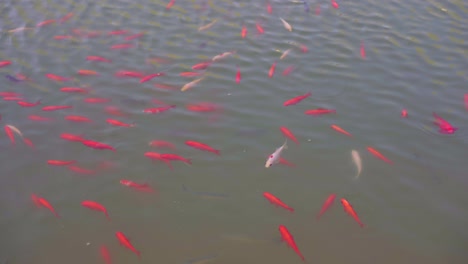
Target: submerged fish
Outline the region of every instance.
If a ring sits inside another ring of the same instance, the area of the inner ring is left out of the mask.
[[[268,158],[266,162],[265,167],[268,168],[274,164],[278,163],[281,155],[282,151],[287,148],[287,140],[285,140],[284,144],[280,147],[275,150]]]
[[[362,162],[358,151],[356,150],[352,150],[351,153],[353,161],[355,164],[357,168],[357,174],[355,178],[357,179],[360,175],[362,170]]]

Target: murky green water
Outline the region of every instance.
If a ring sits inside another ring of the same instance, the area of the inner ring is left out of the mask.
[[[42,101],[40,106],[24,108],[11,101],[0,101],[1,124],[15,126],[36,145],[34,150],[28,147],[17,134],[14,146],[6,135],[0,137],[0,228],[0,260],[9,263],[104,263],[99,254],[99,247],[107,244],[114,263],[301,263],[300,258],[280,240],[279,224],[287,225],[308,263],[467,263],[468,183],[468,113],[462,97],[468,92],[468,7],[466,1],[362,1],[338,0],[339,8],[335,9],[329,1],[311,1],[307,4],[271,0],[272,13],[268,14],[265,1],[177,1],[169,11],[166,1],[25,1],[4,0],[0,5],[0,61],[9,60],[13,63],[0,69],[2,91],[18,92],[29,102]],[[193,65],[234,49],[235,54],[210,65],[202,82],[186,92],[179,91],[183,85],[194,79],[179,76],[179,72],[190,71]],[[287,126],[298,138],[300,145],[291,142],[283,157],[297,166],[291,167],[279,164],[267,169],[264,165],[267,157],[285,141],[279,126]],[[173,161],[174,171],[160,162],[152,162],[143,155],[146,151],[171,152],[192,159],[193,166]],[[60,133],[73,133],[114,146],[118,151],[95,150],[60,138]],[[82,175],[63,167],[49,166],[46,161],[53,160],[77,160],[79,166],[90,169],[106,167],[93,175]],[[142,84],[136,78],[119,78],[114,75],[120,70],[167,74]],[[453,135],[441,135],[433,124],[433,111],[460,129]],[[215,113],[189,112],[186,105],[209,101],[223,108]],[[347,198],[367,227],[361,228],[341,208],[339,198]],[[262,192],[271,192],[296,209],[294,213],[269,205]],[[121,230],[142,253],[142,260],[120,245],[114,236]],[[31,193],[47,198],[61,216],[58,220],[46,208],[37,208],[31,200]],[[120,184],[121,178],[148,184],[158,193],[141,193]],[[79,205],[84,200],[94,200],[106,206],[112,220]],[[187,140],[200,141],[221,150],[220,156],[190,148],[183,143]],[[144,114],[143,109],[158,106],[153,99],[177,106],[161,114]],[[316,216],[329,193],[338,194],[335,203],[318,222]],[[352,148],[360,153],[363,164],[362,175],[355,181],[356,170],[350,155]],[[315,108],[336,108],[337,114],[310,117],[303,112]],[[91,87],[90,95],[62,93],[60,87]],[[165,140],[175,144],[176,150],[154,148],[147,144],[152,140]],[[283,101],[309,92],[313,95],[296,105],[284,108]],[[375,158],[365,149],[372,146],[394,162],[393,166]],[[71,12],[75,14],[67,22],[35,27],[41,21],[61,18]],[[92,123],[76,123],[63,119],[68,115],[82,115],[92,119]],[[109,126],[107,117],[137,125],[129,128]],[[44,77],[48,73],[75,78],[71,81],[59,83]],[[51,112],[40,111],[46,105],[70,105],[74,108]],[[5,75],[25,74],[33,81],[11,82]],[[87,97],[110,98],[107,104],[90,104],[83,101]],[[126,116],[111,116],[104,110],[110,106],[118,107]],[[86,56],[100,56],[111,59],[112,63],[86,61]],[[134,49],[112,50],[111,45],[133,43]],[[81,69],[95,70],[100,76],[82,76],[76,73]],[[354,135],[348,137],[331,129],[333,123]],[[54,119],[47,122],[31,121],[30,114]],[[268,72],[273,62],[277,62],[275,75],[269,79]],[[107,35],[114,30],[128,30],[127,35]],[[125,42],[125,37],[144,32],[142,37]],[[215,20],[214,26],[202,32],[197,29]],[[279,16],[294,28],[291,32],[285,29]],[[290,65],[295,68],[287,77],[281,73]],[[242,73],[242,80],[236,84],[237,65]],[[248,29],[247,38],[241,38],[242,25]],[[408,118],[400,118],[402,108],[408,109]],[[264,28],[264,34],[257,34],[256,22]],[[366,58],[360,55],[361,42],[365,48]],[[57,40],[54,36],[68,36],[73,38]],[[302,52],[299,45],[305,45],[309,51]],[[289,48],[289,55],[279,58]]]

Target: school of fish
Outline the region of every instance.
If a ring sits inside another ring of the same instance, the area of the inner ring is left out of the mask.
[[[129,129],[138,125],[137,123],[121,121],[129,116],[120,110],[118,106],[110,105],[111,98],[89,97],[94,88],[68,86],[68,83],[81,76],[100,76],[99,72],[89,69],[79,69],[75,78],[71,72],[69,76],[60,76],[53,73],[45,73],[44,76],[51,81],[63,84],[59,91],[74,96],[84,96],[82,103],[104,105],[103,110],[110,116],[105,120],[109,125]],[[74,107],[73,105],[42,105],[41,99],[31,100],[27,95],[12,91],[3,90],[0,94],[3,101],[11,101],[23,108],[34,108],[38,110],[27,117],[33,122],[52,122],[56,119],[53,114],[46,115],[47,112],[65,111]],[[186,93],[201,85],[207,78],[207,72],[212,64],[217,63],[239,52],[232,50],[214,56],[211,60],[200,62],[192,66],[192,71],[181,72],[180,76],[186,78],[196,78],[179,87],[175,87],[157,82],[153,84],[156,88],[171,90],[176,89]],[[148,146],[154,149],[141,154],[154,162],[160,162],[174,171],[174,163],[180,162],[190,166],[196,166],[196,160],[178,155],[176,147],[172,142],[156,139],[149,139]],[[130,31],[124,30],[101,32],[75,29],[70,35],[54,37],[58,40],[89,37],[105,34],[109,36],[123,36],[122,43],[109,46],[113,50],[136,48],[137,43],[129,43],[142,37],[146,33],[138,33],[131,35]],[[288,127],[282,125],[279,130],[284,137],[284,143],[276,142],[271,146],[277,148],[270,155],[266,155],[265,169],[272,169],[278,164],[296,166],[282,157],[283,153],[288,150],[288,140],[299,146],[300,141]],[[118,148],[107,143],[98,141],[78,134],[64,132],[59,136],[72,144],[80,143],[85,147],[96,150],[118,152]],[[86,175],[96,174],[112,165],[104,163],[94,168],[85,168],[76,160],[57,159],[43,161],[50,166],[63,166],[74,172]],[[150,73],[122,70],[117,70],[114,76],[122,78],[135,78],[142,84],[165,76],[165,72],[154,72]],[[13,124],[3,124],[4,131],[11,144],[16,146],[18,138],[34,150],[35,144],[27,137],[27,131],[22,131]],[[278,235],[303,261],[307,261],[296,243],[293,235],[286,226],[278,224]],[[273,78],[278,64],[289,54],[297,49],[301,52],[308,52],[307,46],[295,42],[293,47],[283,51],[277,61],[273,61],[265,77]],[[115,238],[121,245],[141,258],[143,254],[137,248],[139,238],[135,239],[135,246],[123,231],[115,230]],[[433,112],[433,123],[441,134],[453,134],[459,129],[437,114]],[[105,206],[97,201],[84,200],[76,203],[87,210],[99,212],[110,222],[111,216]],[[199,142],[188,139],[184,143],[187,147],[221,156],[223,151],[205,142]],[[175,105],[153,100],[155,106],[143,109],[141,114],[162,114],[179,107]],[[217,112],[223,107],[209,102],[201,102],[185,106],[188,111],[199,112]],[[339,197],[344,212],[348,215],[361,227],[365,226],[351,202],[345,197]],[[31,200],[39,208],[46,208],[57,218],[61,217],[50,201],[36,193],[31,193]],[[155,193],[154,189],[146,183],[140,183],[127,179],[121,179],[119,183],[124,186],[140,192]],[[262,196],[274,206],[294,213],[294,208],[270,192],[265,191]],[[339,194],[332,193],[324,198],[322,207],[317,209],[317,222],[330,209]],[[355,178],[357,181],[363,172],[361,153],[353,148],[350,161],[356,166]],[[304,94],[298,94],[291,98],[285,98],[282,107],[293,107],[312,96],[312,91]],[[323,116],[340,114],[334,109],[317,108],[306,110],[303,114],[311,116]],[[63,24],[74,17],[72,12],[56,20],[52,19],[37,23],[36,27],[45,27],[55,24]],[[366,150],[375,157],[392,166],[393,161],[372,146],[365,146]],[[20,72],[9,72],[6,78],[13,82],[35,82]],[[88,117],[70,113],[63,118],[69,122],[90,123],[95,121]],[[97,52],[82,59],[94,63],[112,63],[111,59],[98,56]],[[337,124],[331,124],[331,129],[353,140],[353,135],[348,129]],[[111,254],[106,245],[100,245],[99,251],[104,263],[111,263]],[[223,21],[219,18],[215,18],[201,27],[197,31],[207,31]],[[293,27],[284,17],[277,17],[279,21],[288,32],[293,31]],[[233,79],[238,85],[242,80],[241,68],[235,64],[236,73]],[[367,59],[364,42],[356,44],[362,59]],[[16,62],[8,60],[1,60],[0,67],[3,72]],[[239,27],[241,39],[249,35],[247,25],[243,24]],[[260,23],[256,23],[255,28],[258,35],[264,34],[265,30]],[[267,0],[265,3],[268,14],[272,14],[273,10],[272,3]],[[35,28],[20,27],[9,31],[12,35],[16,32]],[[169,11],[176,4],[176,0],[170,0],[165,8]],[[151,58],[147,62],[165,63],[163,58]],[[291,66],[284,70],[283,75],[289,75],[295,68]],[[402,108],[401,118],[409,118],[408,111]],[[298,1],[304,4],[304,8],[308,13],[309,7],[308,1]],[[463,98],[466,109],[468,111],[468,93]],[[338,2],[331,0],[332,8],[339,8]],[[320,5],[317,5],[316,14],[320,15]],[[89,212],[90,217],[101,217]],[[304,255],[314,255],[308,252]]]

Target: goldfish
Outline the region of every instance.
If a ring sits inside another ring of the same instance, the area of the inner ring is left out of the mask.
[[[89,93],[89,89],[85,88],[77,87],[63,87],[59,90],[62,92],[73,93]]]
[[[203,80],[206,77],[202,77],[200,78],[199,78],[195,80],[185,84],[181,89],[181,91],[185,91],[192,88],[194,86]]]
[[[187,140],[185,143],[185,144],[194,148],[195,148],[206,151],[211,152],[217,155],[220,155],[220,150],[215,149],[210,146],[199,142]]]
[[[108,220],[110,221],[111,220],[108,213],[106,208],[101,204],[94,201],[86,200],[84,201],[82,201],[81,205],[90,209],[103,212]]]
[[[338,126],[333,124],[332,126],[331,124],[331,128],[338,132],[339,132],[348,136],[352,136],[352,134],[351,134],[345,130]]]
[[[175,4],[175,0],[170,0],[170,1],[166,6],[166,10],[168,10]]]
[[[269,0],[267,0],[266,3],[266,8],[268,13],[271,14],[272,12],[272,8],[271,4]]]
[[[116,72],[115,76],[120,77],[128,77],[139,78],[143,78],[144,76],[144,74],[140,72],[131,71],[121,70]]]
[[[64,77],[57,75],[49,73],[50,74],[45,74],[45,78],[46,77],[52,80],[60,82],[63,82],[71,80],[73,78],[65,77]]]
[[[193,65],[192,68],[194,70],[203,70],[209,67],[212,62],[213,61],[205,61],[207,62],[203,62]]]
[[[169,159],[167,159],[163,158],[161,153],[151,152],[145,152],[144,156],[153,160],[159,160],[163,162],[172,170],[173,168]]]
[[[236,53],[236,51],[227,51],[229,52],[224,52],[213,57],[212,60],[213,62],[218,61],[232,55]]]
[[[73,17],[74,13],[71,12],[61,18],[60,20],[59,18],[59,23],[64,23],[69,20],[69,19]]]
[[[464,97],[465,107],[468,112],[468,93],[466,94],[464,94]]]
[[[358,151],[356,150],[352,150],[351,153],[352,159],[354,163],[356,166],[357,170],[357,174],[355,178],[358,178],[360,176],[362,169],[362,162]]]
[[[196,77],[202,75],[203,75],[203,73],[197,72],[181,72],[179,75],[183,77]]]
[[[237,83],[239,84],[241,80],[241,73],[239,67],[240,66],[236,66],[237,68],[236,79],[236,83]]]
[[[123,40],[128,41],[135,39],[140,38],[146,34],[142,32],[143,33],[139,33],[125,37],[126,38]]]
[[[247,36],[248,32],[248,31],[245,25],[243,25],[241,31],[241,37],[244,38]]]
[[[36,27],[40,27],[51,24],[56,23],[56,20],[50,19],[52,20],[48,20],[40,22],[36,25]]]
[[[106,264],[112,264],[111,257],[108,249],[105,245],[101,245],[103,246],[100,246],[100,254]]]
[[[283,150],[287,148],[287,140],[285,140],[284,144],[275,150],[267,159],[266,164],[265,162],[265,167],[268,168],[275,164],[279,162],[280,157]]]
[[[194,104],[190,104],[186,106],[187,110],[197,112],[211,112],[216,111],[221,109],[221,106],[218,105],[213,103],[205,102],[200,102],[202,103]]]
[[[205,25],[198,28],[199,33],[200,32],[208,29],[212,27],[218,20],[219,19],[214,19],[213,21],[208,24]]]
[[[89,140],[85,140],[81,141],[83,145],[96,149],[105,150],[112,150],[110,151],[116,152],[116,149],[113,147],[104,143],[98,142],[99,141]]]
[[[158,147],[165,147],[173,149],[175,149],[175,148],[174,144],[170,143],[171,142],[157,140],[153,140],[148,143],[149,146]]]
[[[33,103],[34,102],[18,101],[17,100],[17,104],[23,107],[34,107],[41,104],[41,100],[39,100]]]
[[[81,142],[87,140],[82,137],[83,136],[67,133],[63,133],[59,136],[63,139],[70,141]]]
[[[347,213],[352,217],[353,217],[358,224],[362,227],[364,227],[364,225],[360,220],[357,214],[354,210],[350,203],[345,199],[343,198],[340,199],[341,203],[346,213]]]
[[[84,98],[83,101],[87,103],[106,103],[111,101],[110,99],[106,98],[90,97],[86,98]]]
[[[408,113],[406,109],[402,109],[401,113],[401,117],[406,118],[408,115]]]
[[[297,104],[303,100],[311,96],[311,92],[309,92],[303,95],[300,95],[296,97],[292,98],[288,100],[283,103],[283,106],[288,106]]]
[[[338,2],[337,4],[336,0],[331,0],[331,2],[332,6],[336,9],[340,8],[339,7]]]
[[[262,26],[261,26],[259,22],[257,22],[256,25],[257,33],[260,34],[264,34],[265,31],[264,30]]]
[[[47,164],[55,166],[66,166],[71,165],[76,163],[76,161],[74,160],[49,160],[48,159]]]
[[[147,108],[142,111],[145,113],[149,113],[154,114],[161,113],[167,111],[172,108],[176,108],[176,105],[171,105],[167,106],[154,108]]]
[[[71,166],[67,166],[68,169],[74,172],[82,174],[89,175],[96,173],[96,172],[97,171],[88,169],[73,165],[69,165]]]
[[[5,67],[9,65],[11,65],[12,62],[10,61],[0,61],[0,68]]]
[[[116,236],[119,241],[120,244],[134,252],[140,259],[141,257],[141,255],[140,251],[136,250],[134,246],[132,245],[130,241],[122,232],[118,231],[117,233],[116,231]]]
[[[451,134],[455,133],[458,129],[459,128],[454,127],[447,121],[442,118],[435,113],[433,113],[433,117],[435,118],[434,124],[439,126],[439,133],[447,134]]]
[[[133,127],[136,125],[134,124],[130,124],[119,121],[120,120],[111,119],[107,118],[109,119],[106,119],[106,122],[114,126],[129,127]]]
[[[130,180],[123,179],[119,181],[121,182],[120,183],[125,186],[133,188],[138,190],[145,191],[149,191],[149,192],[153,191],[150,186],[146,183],[141,184],[134,182]]]
[[[140,83],[143,83],[149,81],[154,78],[157,77],[163,76],[166,74],[164,73],[160,72],[162,73],[156,73],[148,75],[142,78],[141,77]]]
[[[110,49],[115,50],[125,49],[129,49],[135,47],[133,46],[135,45],[126,43],[124,44],[120,44],[112,45],[110,48]]]
[[[30,115],[29,114],[28,119],[35,121],[52,121],[53,119],[54,118],[50,118],[37,115]]]
[[[25,137],[23,137],[23,142],[30,147],[34,149],[35,147],[32,141],[29,139]]]
[[[329,195],[323,204],[321,209],[317,216],[317,220],[319,220],[319,219],[331,206],[333,204],[336,197],[336,194],[333,193]]]
[[[79,71],[78,69],[78,74],[83,75],[99,75],[96,71],[84,69],[80,69]]]
[[[287,30],[291,32],[292,30],[292,26],[282,18],[280,16],[279,20],[280,19],[283,24],[283,25]]]
[[[76,122],[92,122],[92,120],[87,117],[83,116],[75,115],[68,115],[63,118],[66,120]]]
[[[291,51],[291,49],[288,49],[284,51],[280,57],[280,60],[284,59]]]
[[[364,44],[365,43],[361,42],[360,49],[360,53],[362,58],[365,59],[366,57],[366,53],[365,49]]]
[[[111,115],[120,116],[126,116],[126,114],[121,111],[118,107],[114,106],[106,106],[105,111],[107,113]]]
[[[91,61],[97,61],[111,63],[112,61],[106,58],[98,56],[88,56],[87,55],[86,60]]]
[[[305,263],[305,259],[304,257],[297,246],[295,242],[294,238],[287,228],[283,225],[280,225],[279,228],[280,233],[283,241],[287,243],[287,245],[293,249],[299,256]]]
[[[277,62],[274,62],[271,66],[269,70],[268,76],[270,77],[268,78],[272,78],[275,72],[275,70]]]
[[[114,30],[116,31],[112,31],[108,32],[108,35],[124,35],[130,33],[126,30]]]
[[[282,73],[283,76],[287,76],[287,75],[291,74],[291,72],[296,68],[292,65],[290,66],[288,66]]]
[[[45,198],[37,196],[36,194],[32,194],[31,197],[34,203],[39,207],[43,206],[44,207],[50,210],[55,216],[55,217],[60,218],[60,217],[57,213],[53,207]]]
[[[280,129],[283,134],[284,135],[289,138],[297,144],[299,144],[299,143],[295,136],[294,135],[287,127],[281,126]]]
[[[15,145],[15,138],[12,130],[10,126],[6,125],[4,127],[5,132],[9,138],[12,144]]]
[[[33,29],[35,28],[27,27],[20,27],[6,31],[9,33],[14,33],[23,31]]]
[[[375,149],[371,147],[367,147],[367,150],[376,157],[390,164],[393,164],[393,162],[387,158],[385,156]]]
[[[314,109],[306,110],[304,113],[307,115],[320,115],[325,114],[336,113],[336,110],[334,109],[316,108],[318,109]]]
[[[276,206],[278,206],[282,207],[287,210],[291,212],[294,212],[294,209],[286,204],[281,200],[272,194],[268,192],[264,192],[263,195],[269,202]]]
[[[167,153],[162,153],[161,156],[162,159],[169,160],[176,160],[181,161],[185,163],[190,165],[192,164],[191,159],[185,158],[181,156],[175,154]]]

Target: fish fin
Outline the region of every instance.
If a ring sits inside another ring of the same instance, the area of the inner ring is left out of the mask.
[[[284,149],[288,149],[287,140],[286,138],[284,143],[283,146]]]

